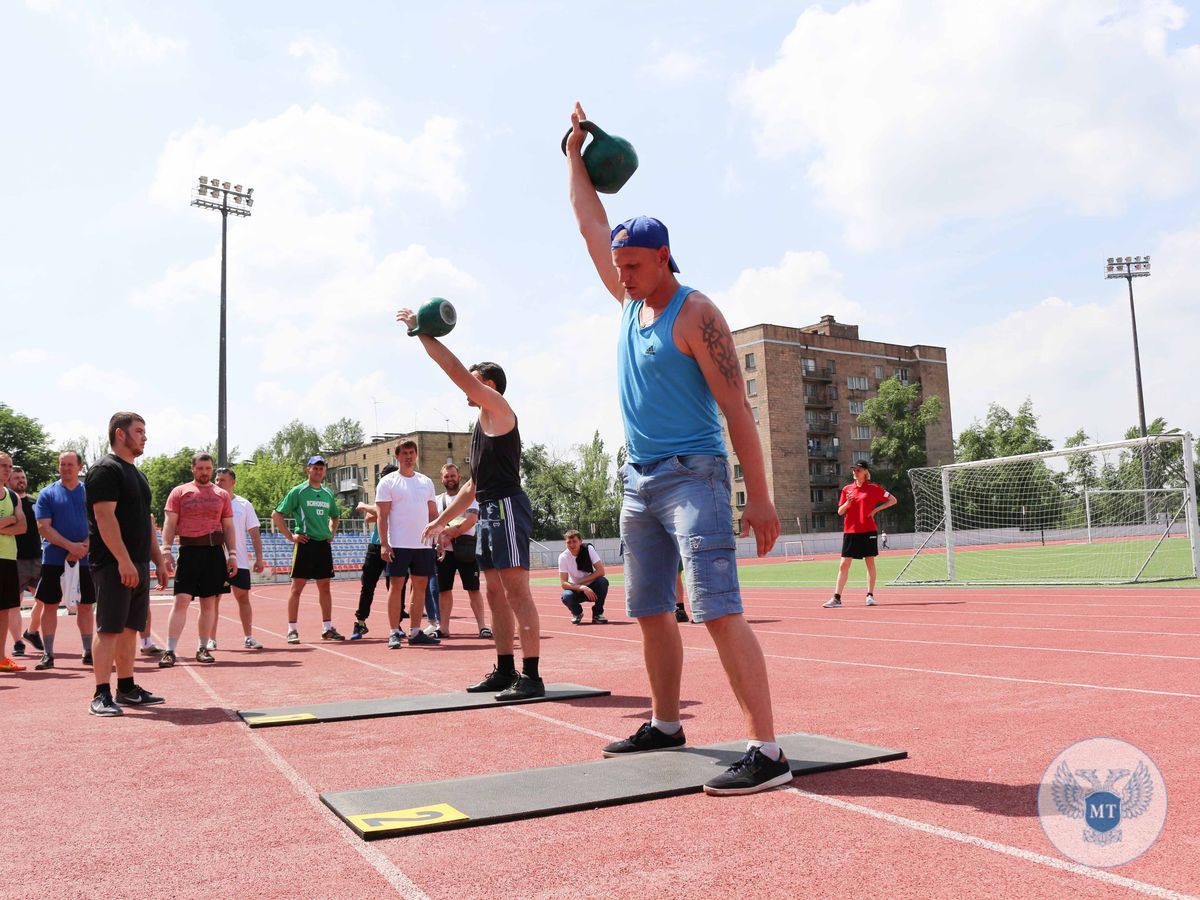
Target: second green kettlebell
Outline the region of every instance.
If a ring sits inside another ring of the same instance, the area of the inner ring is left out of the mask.
[[[578,124],[592,135],[592,141],[582,150],[582,158],[590,179],[596,190],[602,193],[617,193],[638,168],[638,157],[630,142],[623,138],[608,134],[592,121],[584,120]],[[561,148],[565,156],[567,140],[571,133],[569,129],[562,141]]]

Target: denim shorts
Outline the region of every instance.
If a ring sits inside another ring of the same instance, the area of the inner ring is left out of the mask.
[[[679,562],[682,557],[694,621],[703,622],[743,612],[737,577],[735,536],[733,531],[729,471],[726,457],[709,455],[674,456],[646,464],[626,463],[622,472],[625,485],[621,518],[621,536],[625,544],[626,608],[632,618],[675,612],[675,585]]]

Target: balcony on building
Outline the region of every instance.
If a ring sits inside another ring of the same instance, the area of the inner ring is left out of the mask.
[[[837,459],[839,455],[839,448],[828,446],[810,446],[807,448],[808,456],[813,459]]]
[[[843,480],[843,476],[833,473],[810,473],[809,478],[810,485],[815,486],[839,486]]]
[[[801,373],[804,380],[824,382],[832,382],[836,376],[836,373],[832,367],[801,366]]]
[[[826,415],[827,416],[807,416],[805,422],[807,432],[811,433],[828,434],[835,434],[837,431],[837,423],[834,417]]]

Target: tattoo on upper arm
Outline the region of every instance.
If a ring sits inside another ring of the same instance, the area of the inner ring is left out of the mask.
[[[735,385],[740,375],[740,369],[730,333],[717,319],[715,315],[708,315],[702,318],[701,329],[702,338],[708,350],[710,357],[728,384]]]

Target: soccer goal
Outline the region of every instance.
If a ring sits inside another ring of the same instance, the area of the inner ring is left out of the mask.
[[[814,557],[805,554],[805,542],[801,539],[785,541],[783,544],[785,558],[788,562],[812,560]]]
[[[915,502],[917,549],[892,583],[1033,584],[1117,584],[1197,577],[1200,566],[1193,442],[1191,434],[1171,434],[909,471]]]

